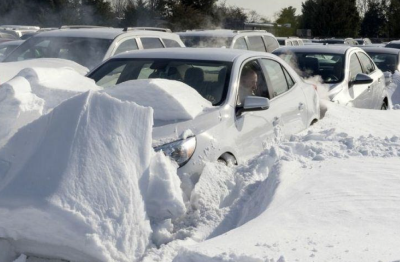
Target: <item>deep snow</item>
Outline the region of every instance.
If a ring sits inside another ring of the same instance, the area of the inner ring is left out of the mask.
[[[95,259],[99,261],[362,261],[394,261],[400,259],[400,234],[399,229],[400,187],[400,111],[377,111],[352,108],[325,102],[326,111],[324,119],[307,130],[286,140],[278,136],[275,143],[258,156],[241,166],[222,166],[216,163],[208,163],[199,181],[192,190],[190,198],[185,204],[176,171],[177,166],[160,153],[155,154],[151,148],[151,109],[136,105],[158,101],[151,95],[145,95],[139,101],[126,85],[112,91],[76,93],[70,99],[47,112],[37,120],[21,128],[0,151],[0,260],[23,262],[27,259],[22,253],[70,259],[80,262]],[[208,108],[209,104],[201,102],[192,107],[186,100],[198,94],[187,94],[175,97],[174,87],[166,90],[163,96],[170,100],[162,101],[184,111],[174,115],[190,119]],[[27,105],[39,105],[42,110],[49,99],[44,99],[29,90],[29,78],[19,77],[15,79],[17,86],[27,86],[11,98],[26,97]],[[162,83],[152,79],[149,84],[161,89]],[[147,83],[136,87],[144,91]],[[138,147],[130,146],[139,143]]]

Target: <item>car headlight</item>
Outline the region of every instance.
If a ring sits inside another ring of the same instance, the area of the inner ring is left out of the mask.
[[[160,146],[154,148],[156,152],[161,151],[163,151],[164,154],[172,159],[178,163],[179,167],[183,166],[185,164],[189,161],[195,150],[196,146],[196,138],[194,137],[189,137],[189,138],[177,141]]]

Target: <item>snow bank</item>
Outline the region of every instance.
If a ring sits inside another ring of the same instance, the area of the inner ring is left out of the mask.
[[[18,73],[16,77],[0,86],[0,148],[4,145],[9,138],[21,127],[33,121],[42,115],[47,113],[62,102],[78,94],[91,90],[100,90],[101,88],[96,85],[92,79],[87,78],[68,68],[26,68]]]
[[[40,59],[36,59],[14,62],[0,63],[0,85],[10,80],[18,74],[22,70],[26,68],[38,67],[42,68],[55,69],[59,69],[66,68],[71,69],[75,71],[82,76],[86,75],[89,71],[89,69],[78,64],[72,61],[68,60],[53,58],[44,58]]]
[[[400,251],[397,246],[400,241],[400,233],[397,229],[400,219],[397,215],[400,210],[399,176],[400,138],[398,134],[400,117],[395,111],[364,110],[328,103],[326,117],[307,131],[291,137],[290,141],[282,141],[243,167],[233,167],[229,170],[213,173],[215,187],[208,181],[208,190],[199,190],[205,192],[201,202],[194,198],[195,207],[209,205],[222,210],[227,208],[217,220],[211,211],[202,215],[204,227],[196,225],[200,233],[206,232],[209,239],[196,245],[191,244],[175,250],[178,255],[169,259],[175,262],[186,261],[294,261],[396,261],[400,256]],[[235,196],[235,205],[223,206],[227,195]],[[242,177],[243,181],[253,181],[237,187],[235,176]],[[233,226],[231,231],[217,231],[229,224]],[[235,187],[248,194],[237,194]],[[216,228],[212,234],[208,234],[210,227]]]
[[[151,149],[151,109],[139,107],[131,103],[123,103],[104,94],[92,93],[88,92],[67,101],[45,116],[20,130],[0,152],[1,165],[0,180],[0,238],[8,238],[19,253],[29,253],[78,261],[133,261],[142,256],[149,243],[151,231],[149,220],[147,219],[139,182],[150,164]]]
[[[143,106],[149,106],[153,108],[154,112],[154,120],[170,121],[171,120],[189,120],[193,119],[200,114],[206,109],[212,107],[212,103],[203,98],[199,93],[182,82],[169,80],[157,79],[153,79],[151,80],[137,80],[125,82],[104,91],[108,94],[124,101],[131,101]]]
[[[394,74],[391,74],[392,82],[393,83],[390,83],[388,87],[388,91],[390,95],[392,102],[393,105],[397,105],[400,104],[400,87],[399,89],[400,83],[400,72],[396,70]]]

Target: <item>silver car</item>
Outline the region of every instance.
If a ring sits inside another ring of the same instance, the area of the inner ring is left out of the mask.
[[[375,64],[365,51],[359,48],[347,46],[315,46],[293,47],[284,47],[272,52],[289,63],[305,78],[320,76],[323,83],[329,87],[329,98],[335,102],[361,108],[376,109],[382,109],[386,110],[390,105],[386,88],[384,75]]]
[[[278,57],[267,53],[228,49],[162,49],[128,53],[119,55],[110,59],[88,74],[97,84],[107,87],[130,80],[147,78],[160,78],[181,81],[187,84],[187,88],[194,88],[202,96],[212,102],[213,108],[188,121],[156,123],[153,132],[153,145],[156,150],[162,150],[179,164],[178,174],[182,175],[186,173],[195,178],[201,174],[205,161],[219,161],[229,163],[241,163],[258,154],[269,144],[279,138],[300,132],[320,119],[319,99],[314,86],[304,82],[292,68]],[[241,96],[249,78],[256,87],[251,95]],[[191,135],[187,137],[183,135],[187,130],[191,130]],[[159,141],[172,141],[174,142],[165,144]]]

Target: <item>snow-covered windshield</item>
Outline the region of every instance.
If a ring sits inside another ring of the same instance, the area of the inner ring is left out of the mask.
[[[39,58],[59,58],[71,60],[90,69],[99,64],[103,59],[113,40],[103,39],[68,37],[33,37],[28,40],[8,56],[4,61],[5,62],[20,61]]]
[[[234,37],[204,36],[193,36],[181,35],[180,37],[184,43],[186,47],[207,48],[209,47],[214,48],[220,48],[224,47],[229,48],[231,45],[233,38]]]
[[[224,101],[226,96],[230,78],[230,73],[232,64],[228,62],[212,61],[187,60],[171,59],[113,59],[106,63],[98,69],[90,74],[89,77],[95,80],[97,85],[107,88],[130,80],[145,79],[157,79],[155,78],[174,80],[183,82],[194,89],[206,99],[210,101],[214,105],[219,105]]]
[[[330,84],[339,83],[343,81],[344,75],[344,55],[340,54],[314,53],[305,53],[273,53],[279,56],[291,65],[303,78],[307,78],[315,76],[320,76],[325,83]]]
[[[367,52],[368,54],[372,59],[380,70],[384,72],[389,72],[394,73],[396,69],[397,70],[398,70],[397,66],[398,62],[398,55],[396,54],[387,54],[379,53]]]

